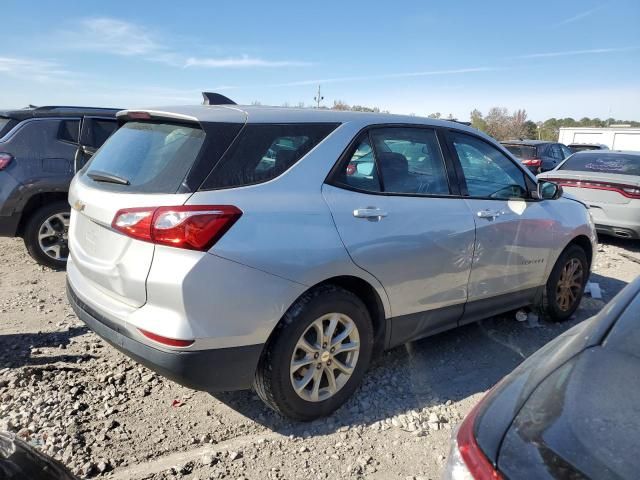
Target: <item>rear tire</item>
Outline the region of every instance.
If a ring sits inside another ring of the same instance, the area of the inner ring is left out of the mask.
[[[254,389],[265,403],[280,414],[295,420],[308,421],[328,415],[345,403],[357,388],[369,365],[373,348],[373,328],[367,308],[357,296],[347,290],[331,285],[325,285],[306,293],[290,307],[276,328],[264,351],[254,379]]]
[[[543,301],[543,311],[549,320],[557,322],[566,321],[574,314],[580,303],[589,275],[589,264],[584,250],[577,245],[569,245],[562,253],[554,266],[544,290]]]
[[[61,270],[65,268],[69,253],[68,246],[68,231],[70,212],[70,208],[67,202],[57,201],[40,208],[33,212],[27,222],[24,231],[23,240],[30,256],[38,263],[56,270]]]

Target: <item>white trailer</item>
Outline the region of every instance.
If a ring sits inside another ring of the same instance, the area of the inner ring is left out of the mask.
[[[585,127],[561,127],[559,130],[559,142],[568,145],[573,143],[594,144],[601,144],[605,145],[612,150],[623,150],[640,151],[640,128],[620,127],[597,128]]]

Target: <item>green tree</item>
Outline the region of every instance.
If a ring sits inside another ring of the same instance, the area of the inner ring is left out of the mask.
[[[483,115],[478,109],[474,109],[470,114],[471,125],[472,127],[484,132],[487,130],[487,124],[483,117]]]

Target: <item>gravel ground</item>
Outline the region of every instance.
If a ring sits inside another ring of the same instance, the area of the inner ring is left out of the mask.
[[[585,297],[575,318],[562,325],[541,322],[539,326],[514,321],[513,315],[493,318],[389,351],[374,363],[361,388],[345,406],[328,419],[305,424],[287,421],[265,407],[251,391],[212,395],[186,389],[158,376],[113,349],[82,325],[65,301],[63,272],[54,272],[35,265],[18,239],[0,239],[0,429],[13,431],[64,463],[79,476],[126,479],[199,478],[261,479],[330,478],[413,479],[438,478],[445,462],[452,428],[493,384],[546,342],[600,310],[623,286],[640,274],[640,243],[607,240],[601,246],[591,279],[602,286],[603,301]]]

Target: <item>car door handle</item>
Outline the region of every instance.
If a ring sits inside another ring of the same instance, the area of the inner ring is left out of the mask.
[[[353,216],[357,218],[374,219],[380,220],[388,215],[387,212],[375,207],[369,207],[365,208],[355,209],[353,212]]]
[[[500,211],[494,211],[490,210],[486,209],[488,210],[482,210],[477,212],[477,216],[480,218],[493,219],[498,217],[502,214],[501,213]]]

